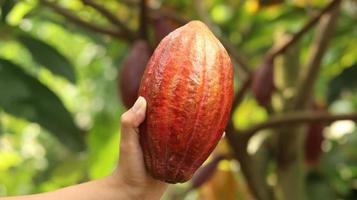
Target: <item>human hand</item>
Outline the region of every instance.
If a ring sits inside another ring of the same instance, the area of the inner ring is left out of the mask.
[[[167,187],[167,183],[155,179],[151,177],[146,170],[145,167],[143,155],[141,147],[139,143],[139,125],[145,120],[146,106],[147,106],[146,101],[143,97],[139,97],[132,108],[131,108],[121,116],[121,133],[120,152],[119,163],[114,173],[110,177],[118,181],[120,185],[128,195],[128,199],[160,199]]]

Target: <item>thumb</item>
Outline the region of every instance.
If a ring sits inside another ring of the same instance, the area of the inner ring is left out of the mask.
[[[140,96],[132,107],[121,116],[121,129],[122,141],[128,141],[126,140],[131,138],[129,137],[138,137],[137,132],[138,134],[138,128],[140,124],[144,121],[145,117],[146,109],[147,105],[146,100],[142,97]]]

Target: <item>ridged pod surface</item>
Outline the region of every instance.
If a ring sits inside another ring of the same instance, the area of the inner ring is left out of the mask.
[[[140,142],[143,150],[145,163],[148,170],[154,178],[170,183],[184,182],[190,179],[194,173],[208,157],[217,144],[228,121],[233,99],[233,69],[229,56],[223,46],[208,28],[201,21],[193,21],[173,31],[161,41],[150,59],[142,79],[139,94],[147,100],[148,105],[146,119],[140,126]]]

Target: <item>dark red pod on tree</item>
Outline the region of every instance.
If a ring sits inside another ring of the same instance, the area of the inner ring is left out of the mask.
[[[305,140],[305,160],[307,164],[311,167],[313,167],[317,165],[320,159],[322,153],[322,149],[321,146],[324,139],[323,132],[324,128],[327,124],[320,122],[315,122],[308,125],[307,134]],[[312,106],[312,110],[324,112],[327,112],[323,105],[319,105],[315,101]]]
[[[257,101],[260,105],[265,106],[270,102],[272,95],[275,89],[274,80],[274,59],[270,57],[267,57],[259,67],[254,75],[252,86],[252,90],[255,97]]]
[[[171,32],[180,26],[172,20],[163,16],[157,16],[157,17],[153,19],[154,33],[155,39],[157,44],[166,36]]]
[[[124,104],[129,109],[134,103],[138,97],[138,92],[140,85],[141,79],[151,54],[150,48],[147,42],[143,40],[135,41],[130,52],[124,60],[121,68],[118,75],[118,81],[119,85],[118,85],[121,98]]]
[[[233,97],[233,70],[230,58],[223,46],[208,28],[201,21],[192,21],[172,32],[162,40],[151,57],[144,74],[139,92],[148,102],[146,119],[140,126],[140,142],[143,150],[145,162],[147,169],[154,178],[170,183],[184,182],[190,179],[194,173],[202,164],[213,150],[221,137],[229,118]]]
[[[321,123],[313,123],[309,125],[307,132],[305,146],[305,157],[306,163],[310,166],[315,166],[319,161],[320,155],[321,157],[322,151],[321,146],[324,139],[323,134],[324,125]]]
[[[189,190],[195,189],[200,187],[201,186],[211,178],[214,174],[220,162],[221,161],[228,158],[224,155],[218,155],[213,158],[211,162],[210,162],[204,166],[201,167],[196,171],[191,180],[191,187]]]

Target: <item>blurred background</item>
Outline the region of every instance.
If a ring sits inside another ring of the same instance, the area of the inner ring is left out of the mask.
[[[234,62],[236,95],[231,121],[228,126],[226,136],[203,166],[188,183],[172,185],[162,199],[202,199],[206,200],[263,199],[357,199],[357,132],[356,127],[357,109],[357,3],[352,0],[191,0],[141,0],[0,0],[0,196],[19,195],[50,191],[62,187],[109,175],[117,163],[119,147],[119,117],[133,103],[145,65],[153,50],[161,39],[170,32],[190,20],[197,19],[205,22],[226,47]]]

